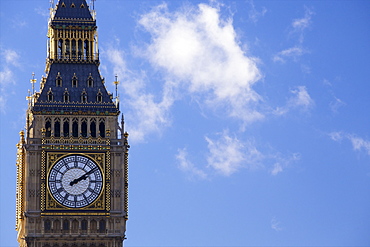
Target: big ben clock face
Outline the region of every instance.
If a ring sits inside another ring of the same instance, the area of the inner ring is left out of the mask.
[[[62,205],[69,208],[82,208],[90,205],[98,198],[103,188],[103,179],[102,172],[99,166],[91,159],[81,155],[70,155],[64,157],[56,162],[51,168],[48,178],[48,185],[50,192],[56,201]]]

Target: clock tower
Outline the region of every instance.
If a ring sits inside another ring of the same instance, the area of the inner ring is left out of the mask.
[[[95,14],[85,0],[59,0],[57,4],[51,7],[48,25],[48,36],[46,71],[46,76],[41,79],[39,92],[34,90],[35,79],[31,80],[33,87],[28,99],[28,107],[26,117],[26,130],[20,132],[20,140],[17,146],[16,230],[18,231],[18,240],[20,247],[121,247],[125,238],[126,224],[128,217],[128,135],[124,130],[123,115],[120,116],[118,96],[108,92],[105,86],[105,81],[99,71],[98,35]]]

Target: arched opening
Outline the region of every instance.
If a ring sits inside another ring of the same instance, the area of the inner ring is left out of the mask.
[[[72,41],[72,59],[76,59],[76,41],[74,38]]]
[[[94,220],[93,219],[90,223],[90,229],[92,233],[96,233],[97,231],[97,222]]]
[[[68,119],[64,119],[63,128],[63,136],[65,137],[69,137],[69,121]]]
[[[58,57],[61,58],[63,53],[63,41],[64,40],[60,39],[58,41]]]
[[[59,72],[58,73],[58,74],[56,78],[56,85],[57,87],[61,87],[62,85],[62,79]]]
[[[65,99],[63,99],[65,103],[69,102],[69,95],[68,91],[65,91],[64,94],[63,98]]]
[[[75,74],[72,78],[72,87],[77,87],[78,85],[78,81],[76,76]]]
[[[85,40],[84,43],[84,48],[85,52],[84,50],[85,56],[86,57],[84,58],[89,59],[90,54],[89,53],[89,44],[88,40]]]
[[[98,103],[102,103],[103,97],[102,98],[102,93],[100,92],[100,88],[99,91],[97,94],[97,101]]]
[[[44,231],[47,233],[51,232],[51,221],[49,220],[45,220],[44,223]]]
[[[87,94],[84,90],[81,95],[81,102],[83,103],[87,103]]]
[[[90,123],[90,128],[91,136],[95,138],[96,136],[96,125],[95,121],[94,121]]]
[[[65,53],[65,58],[68,58],[69,60],[70,56],[70,41],[71,40],[67,39],[65,41],[65,50],[66,48]]]
[[[86,232],[88,227],[87,222],[87,220],[82,220],[81,223],[81,230],[84,232]]]
[[[79,223],[75,218],[72,222],[72,233],[77,233],[78,232],[79,224]]]
[[[52,90],[51,92],[51,88],[50,88],[47,94],[48,101],[50,102],[54,100]]]
[[[102,220],[99,221],[99,231],[100,233],[104,233],[106,230],[106,221],[102,219]]]
[[[88,87],[93,87],[93,82],[94,82],[92,77],[90,76],[92,75],[90,75],[87,81]]]
[[[81,59],[83,51],[82,40],[78,40],[78,59]]]
[[[60,221],[59,220],[55,220],[53,223],[53,228],[54,232],[59,232],[60,230],[61,224],[60,226]]]
[[[46,120],[45,127],[46,132],[45,135],[46,137],[50,137],[51,135],[51,122],[49,119],[47,122]]]
[[[72,126],[72,136],[74,137],[78,137],[78,124],[77,120],[74,120]]]
[[[103,121],[99,123],[99,135],[104,138],[105,138],[105,124]]]
[[[69,220],[65,219],[64,221],[63,219],[63,232],[68,232],[70,227],[70,223]]]
[[[81,134],[83,137],[87,137],[87,125],[86,121],[83,121],[81,125]]]
[[[54,136],[56,137],[60,137],[60,132],[61,134],[60,130],[61,124],[60,126],[60,121],[58,120],[56,120],[54,124]]]

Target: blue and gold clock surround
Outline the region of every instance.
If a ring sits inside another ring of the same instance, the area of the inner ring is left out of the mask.
[[[83,214],[89,211],[93,211],[99,214],[105,214],[110,208],[110,152],[88,153],[44,152],[44,166],[42,166],[43,173],[42,180],[43,184],[41,194],[41,205],[43,210],[42,215],[48,215],[48,212],[54,212],[59,211],[63,214],[73,213],[74,214]]]

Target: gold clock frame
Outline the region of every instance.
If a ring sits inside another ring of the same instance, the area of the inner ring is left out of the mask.
[[[41,207],[42,215],[84,215],[89,214],[104,215],[108,215],[110,210],[110,175],[111,171],[110,156],[110,151],[100,152],[51,152],[53,151],[47,152],[43,149],[42,153],[41,168]],[[49,189],[48,182],[49,173],[54,164],[63,158],[70,155],[81,155],[93,160],[101,169],[103,177],[103,187],[97,199],[91,204],[85,207],[79,208],[71,208],[64,206],[55,200]]]

